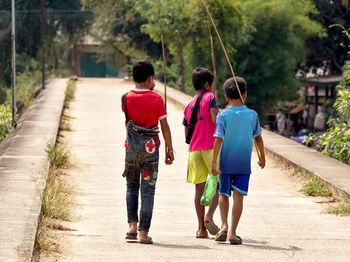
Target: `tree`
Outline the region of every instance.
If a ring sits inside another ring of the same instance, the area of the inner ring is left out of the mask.
[[[46,20],[45,43],[52,48],[55,46],[55,40],[59,36],[68,36],[68,42],[62,43],[72,46],[74,35],[85,30],[89,24],[91,15],[86,12],[82,12],[82,6],[79,0],[45,0]],[[27,0],[25,1],[16,1],[16,49],[20,60],[21,56],[33,58],[38,58],[40,54],[42,46],[41,40],[40,11],[40,1],[36,0]],[[11,49],[11,42],[10,33],[0,39],[0,78],[5,80],[8,84],[10,82],[11,62],[11,52],[7,52]],[[6,0],[0,0],[0,6],[4,8],[0,15],[0,27],[6,19],[6,29],[11,21],[8,19],[11,9],[10,2]],[[55,57],[48,57],[48,60],[52,60],[57,59],[58,53]],[[0,30],[3,34],[9,30]],[[58,57],[63,57],[61,52]],[[55,64],[54,62],[48,61],[50,63]],[[64,47],[67,51],[67,46]]]
[[[189,18],[186,1],[180,0],[161,0],[157,1],[151,0],[145,0],[141,1],[137,1],[135,5],[135,10],[148,22],[141,27],[142,32],[148,34],[154,41],[159,43],[162,35],[165,43],[174,57],[178,68],[178,86],[181,91],[185,91],[185,68],[184,49],[186,45],[189,34],[188,26],[189,22]]]
[[[265,111],[276,105],[277,102],[289,99],[295,94],[298,84],[295,78],[295,70],[300,61],[303,61],[305,54],[305,40],[311,35],[319,34],[322,30],[316,22],[310,20],[308,15],[316,11],[311,1],[305,0],[292,1],[282,0],[267,0],[263,2],[256,0],[246,0],[243,5],[244,12],[249,17],[252,28],[248,40],[242,45],[238,49],[236,60],[238,74],[246,78],[248,85],[248,99],[247,104],[258,112],[263,123]]]
[[[116,1],[106,0],[97,1],[91,0],[84,0],[83,2],[85,7],[91,9],[95,15],[93,30],[91,32],[102,44],[100,51],[101,58],[107,57],[116,52],[116,50],[120,51],[130,58],[133,59],[138,59],[148,57],[152,59],[159,59],[161,55],[161,46],[153,41],[148,34],[142,32],[141,26],[148,22],[137,13],[134,8],[135,1],[125,0],[120,0]]]
[[[317,36],[310,37],[307,41],[307,46],[308,52],[307,56],[306,67],[322,67],[326,61],[329,65],[328,66],[332,74],[341,74],[343,65],[347,58],[347,54],[349,50],[350,40],[345,36],[340,28],[330,26],[337,24],[342,25],[345,29],[350,29],[350,9],[346,5],[350,4],[348,0],[335,0],[331,1],[327,0],[313,0],[318,12],[311,13],[309,17],[322,25],[326,34]]]

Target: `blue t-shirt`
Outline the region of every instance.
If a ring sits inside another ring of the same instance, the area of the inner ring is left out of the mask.
[[[214,136],[223,139],[220,156],[220,172],[223,174],[251,174],[251,156],[253,143],[253,139],[257,136],[261,135],[261,129],[258,116],[256,112],[244,106],[231,106],[220,112],[217,117],[216,128]]]

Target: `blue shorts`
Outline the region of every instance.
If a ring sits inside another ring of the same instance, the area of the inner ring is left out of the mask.
[[[220,179],[219,194],[222,195],[229,197],[231,196],[231,191],[236,191],[241,194],[243,195],[247,195],[248,191],[249,182],[250,176],[250,174],[220,174]]]

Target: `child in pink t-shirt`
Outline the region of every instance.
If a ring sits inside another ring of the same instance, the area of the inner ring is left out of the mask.
[[[201,99],[198,109],[192,137],[190,141],[189,148],[187,182],[195,185],[195,196],[194,200],[198,221],[198,229],[196,233],[196,238],[208,238],[208,230],[210,234],[215,235],[218,233],[219,229],[213,221],[213,216],[218,204],[218,194],[215,195],[207,213],[205,213],[205,207],[200,204],[200,199],[203,194],[204,189],[207,178],[210,174],[213,152],[215,124],[218,111],[217,100],[213,89],[214,77],[213,73],[209,70],[205,68],[196,68],[192,75],[192,79],[193,85],[196,91],[196,95],[192,99],[185,108],[183,124],[185,127],[185,135],[188,135],[192,112],[195,107],[197,99]]]

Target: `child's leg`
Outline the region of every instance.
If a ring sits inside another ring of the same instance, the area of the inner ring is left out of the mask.
[[[232,214],[231,225],[229,235],[229,240],[238,239],[237,237],[236,230],[242,213],[243,207],[243,201],[244,195],[236,191],[234,191],[233,194],[233,198],[234,202],[233,205]]]
[[[211,205],[210,205],[207,213],[205,217],[205,221],[208,221],[213,222],[213,216],[216,209],[218,205],[219,200],[219,196],[218,193],[215,193],[214,197],[213,197]]]
[[[136,234],[137,233],[138,213],[138,203],[139,191],[140,183],[139,170],[134,171],[136,172],[131,172],[129,171],[127,177],[126,175],[127,183],[126,201],[127,203],[127,212],[129,227],[128,233],[132,234]]]
[[[220,232],[228,232],[228,217],[229,203],[229,199],[228,197],[224,195],[220,195],[219,198],[219,202],[220,214],[222,223],[221,227]]]
[[[195,184],[195,196],[194,200],[195,206],[198,222],[198,236],[201,237],[207,236],[207,234],[204,222],[205,208],[205,206],[201,205],[200,200],[203,194],[205,183]]]
[[[157,148],[157,151],[148,157],[144,159],[145,163],[141,169],[141,207],[140,211],[139,236],[139,242],[151,244],[152,240],[149,239],[148,234],[149,229],[150,229],[153,212],[154,203],[154,199],[156,184],[158,173],[159,153]]]

